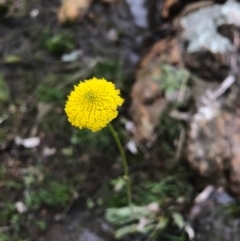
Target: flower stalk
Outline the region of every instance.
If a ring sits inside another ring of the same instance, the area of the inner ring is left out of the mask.
[[[124,171],[124,175],[123,177],[126,183],[127,191],[128,202],[130,206],[132,206],[132,202],[131,187],[131,181],[129,177],[129,174],[127,161],[125,153],[121,143],[118,135],[111,124],[112,123],[108,123],[108,125],[107,125],[116,143],[119,150],[120,154],[122,158],[122,160]]]

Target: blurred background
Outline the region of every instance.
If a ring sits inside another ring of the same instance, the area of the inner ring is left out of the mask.
[[[240,19],[240,1],[130,0],[0,0],[0,241],[180,241],[240,241],[240,81],[239,77]],[[122,141],[129,164],[135,215],[128,208],[121,158],[107,128],[95,133],[87,130],[78,130],[68,123],[64,110],[67,95],[79,81],[93,77],[104,78],[115,83],[125,101],[117,117],[112,123]]]

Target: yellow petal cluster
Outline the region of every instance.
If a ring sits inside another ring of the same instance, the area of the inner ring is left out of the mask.
[[[80,82],[78,85],[74,86],[74,90],[69,94],[68,99],[65,106],[65,111],[69,121],[72,125],[81,129],[83,128],[87,128],[94,132],[101,130],[103,128],[118,115],[117,107],[122,105],[124,101],[120,96],[120,90],[116,89],[114,84],[104,79],[98,79],[94,77],[94,78]]]

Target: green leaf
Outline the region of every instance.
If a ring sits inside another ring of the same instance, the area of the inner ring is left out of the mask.
[[[151,234],[147,241],[156,241],[161,233],[167,226],[169,222],[169,219],[167,217],[161,216],[159,219],[159,221],[155,228],[155,229]]]
[[[10,64],[17,63],[21,61],[21,58],[19,56],[15,55],[8,55],[4,58],[4,62]]]
[[[121,228],[117,229],[115,233],[115,237],[118,239],[122,238],[127,235],[137,233],[146,233],[150,231],[154,228],[154,225],[148,225],[143,228],[140,230],[139,231],[138,224],[130,224],[132,225],[128,225]]]
[[[7,84],[3,78],[2,74],[0,72],[0,103],[3,102],[5,102],[9,100],[10,98],[10,94],[9,89]]]
[[[131,207],[113,208],[108,208],[106,214],[106,219],[111,223],[117,225],[123,225],[128,223],[134,221],[138,220],[140,217],[148,217],[151,215],[151,211],[147,208],[145,206],[141,207],[137,206],[133,206]]]
[[[185,226],[185,222],[183,217],[180,213],[176,212],[174,212],[173,214],[172,212],[172,217],[176,225],[181,229]]]

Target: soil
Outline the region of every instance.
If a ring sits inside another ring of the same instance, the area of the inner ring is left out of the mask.
[[[126,106],[121,111],[126,113],[130,88],[133,81],[135,67],[142,53],[142,43],[148,32],[147,28],[138,27],[135,23],[130,11],[128,4],[124,1],[108,4],[96,1],[92,4],[87,14],[81,21],[64,25],[59,24],[57,18],[57,11],[60,6],[60,1],[35,1],[26,2],[22,1],[8,6],[6,12],[1,15],[0,27],[1,61],[1,73],[9,91],[8,99],[1,105],[1,117],[6,115],[6,119],[2,123],[0,152],[1,156],[3,173],[1,177],[1,209],[9,213],[0,217],[0,226],[6,227],[6,234],[12,240],[34,240],[41,235],[40,240],[73,240],[73,235],[76,240],[81,240],[79,228],[77,227],[74,235],[69,226],[88,226],[81,217],[83,212],[88,215],[86,204],[87,199],[91,199],[95,202],[95,196],[101,187],[106,185],[110,179],[121,175],[121,166],[114,164],[112,157],[116,155],[116,147],[108,148],[109,135],[106,131],[100,134],[92,141],[90,132],[84,132],[82,136],[67,123],[63,108],[67,93],[71,90],[73,84],[82,79],[94,76],[111,80],[117,84],[126,100]],[[63,204],[57,201],[50,204],[33,204],[29,211],[18,216],[14,207],[15,203],[25,199],[28,192],[37,191],[48,184],[53,180],[59,180],[72,189],[68,195],[68,201]],[[16,144],[15,137],[28,138],[34,136],[40,138],[40,145],[29,149],[21,145]],[[80,55],[76,61],[64,63],[61,59],[63,55],[73,51],[80,51]],[[92,223],[99,215],[95,214],[88,223],[95,233],[102,230]],[[26,178],[32,178],[36,184],[26,184]],[[13,205],[13,211],[6,209],[6,203]],[[19,187],[8,187],[10,180],[12,184],[19,183]],[[72,213],[68,219],[61,224],[68,213]],[[105,236],[113,235],[111,230],[106,232]],[[14,215],[23,220],[13,221]],[[37,16],[30,15],[33,11],[37,11]],[[52,155],[44,152],[53,150]],[[86,144],[80,144],[82,138]],[[62,231],[55,232],[56,227]],[[76,144],[71,148],[71,142]],[[58,37],[60,42],[55,42]]]
[[[116,240],[115,232],[120,225],[112,225],[106,221],[105,212],[108,208],[121,208],[128,205],[122,177],[123,173],[118,151],[107,128],[94,134],[86,130],[77,130],[68,124],[64,111],[65,102],[68,94],[79,80],[95,77],[104,78],[114,82],[121,92],[125,102],[119,112],[119,116],[113,123],[124,146],[130,167],[134,203],[148,210],[149,204],[158,205],[153,215],[137,219],[138,223],[130,222],[138,230],[143,231],[149,218],[154,226],[153,230],[136,234],[131,230],[120,240],[129,241],[177,240],[186,241],[191,237],[191,228],[200,223],[201,227],[195,229],[198,240],[205,236],[207,241],[213,241],[209,235],[200,235],[218,218],[218,225],[214,226],[216,233],[224,224],[225,216],[218,213],[211,195],[202,204],[197,203],[195,198],[207,185],[216,183],[217,188],[228,188],[232,183],[238,187],[239,176],[233,167],[238,165],[238,145],[240,139],[237,132],[239,107],[238,102],[239,85],[238,81],[224,92],[223,98],[214,102],[219,108],[215,119],[199,121],[198,115],[201,111],[202,97],[205,97],[206,89],[216,89],[230,72],[239,80],[239,74],[235,71],[238,64],[237,51],[227,56],[215,55],[211,53],[190,54],[186,52],[185,43],[181,39],[181,28],[175,26],[181,17],[180,11],[189,3],[185,1],[157,1],[153,4],[146,0],[144,5],[135,5],[137,1],[123,0],[115,1],[97,0],[91,2],[81,18],[68,22],[59,22],[58,15],[61,2],[57,0],[51,1],[32,0],[28,1],[19,0],[14,2],[0,1],[0,50],[0,160],[0,241],[89,241]],[[212,217],[207,219],[204,212],[191,220],[191,207],[197,206],[206,207]],[[219,126],[223,130],[230,122],[231,132],[221,131],[211,132],[211,125]],[[217,146],[221,162],[213,155],[211,146]],[[234,138],[234,153],[230,144],[232,132],[237,133]],[[207,149],[201,156],[201,164],[198,154],[202,147]],[[203,170],[208,165],[216,168],[210,172]],[[238,233],[235,229],[227,228],[225,233]],[[200,123],[197,130],[198,136],[194,135],[195,123]],[[232,58],[237,62],[235,68],[229,63]],[[234,216],[233,223],[239,224],[239,216]],[[225,205],[236,201],[235,197],[231,197]],[[239,189],[230,186],[233,193],[239,193]],[[184,96],[179,98],[183,90],[184,86]],[[203,6],[195,3],[198,9]],[[217,135],[219,142],[214,143]],[[221,141],[227,136],[226,143]],[[202,224],[206,218],[207,225]],[[231,31],[239,31],[236,27]],[[239,214],[237,207],[235,214]],[[208,180],[215,179],[214,183]]]

